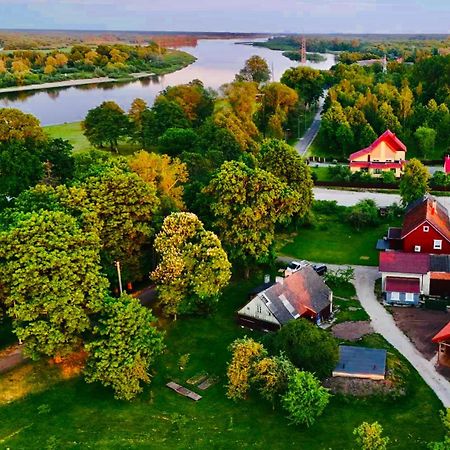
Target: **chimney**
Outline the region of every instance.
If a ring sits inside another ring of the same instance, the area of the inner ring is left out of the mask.
[[[433,198],[431,204],[431,214],[435,214],[437,209],[437,203],[436,199]]]

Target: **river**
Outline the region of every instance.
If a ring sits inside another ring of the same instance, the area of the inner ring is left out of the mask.
[[[43,125],[47,125],[79,121],[84,118],[88,110],[107,100],[112,100],[118,103],[123,109],[128,110],[131,103],[137,97],[142,98],[151,104],[160,91],[171,85],[183,84],[196,79],[202,80],[205,86],[217,89],[222,85],[233,80],[235,75],[243,66],[246,59],[255,54],[259,55],[267,60],[273,71],[273,77],[277,82],[285,70],[299,64],[283,56],[281,52],[248,45],[235,45],[241,40],[227,40],[199,40],[196,47],[184,47],[180,49],[192,54],[197,57],[197,61],[189,66],[176,72],[162,76],[142,79],[126,83],[112,83],[71,87],[46,90],[21,92],[4,94],[0,95],[0,107],[17,108],[25,112],[35,115]],[[335,62],[333,54],[325,54],[326,61],[316,63],[308,61],[307,66],[325,70],[329,69]]]

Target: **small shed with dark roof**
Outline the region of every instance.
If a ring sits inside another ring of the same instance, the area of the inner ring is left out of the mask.
[[[330,289],[312,267],[308,265],[284,278],[279,279],[275,284],[257,293],[251,301],[238,311],[237,315],[239,324],[252,328],[268,330],[276,330],[289,321],[302,317],[318,323],[329,318],[332,312],[332,293]]]
[[[364,378],[375,380],[385,380],[386,366],[387,352],[383,349],[376,349],[363,347],[347,346],[341,345],[339,348],[339,361],[333,372],[333,377],[341,377]]]

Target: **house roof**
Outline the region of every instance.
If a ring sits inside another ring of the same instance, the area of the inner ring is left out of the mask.
[[[430,271],[433,272],[441,272],[450,273],[450,255],[430,255]]]
[[[427,195],[422,198],[408,205],[403,222],[402,233],[402,239],[412,232],[419,226],[425,222],[427,222],[431,225],[446,239],[450,242],[450,220],[448,210],[431,195]]]
[[[293,319],[303,315],[308,311],[318,314],[329,306],[331,290],[329,288],[311,266],[306,266],[287,277],[267,289],[260,294],[267,300],[266,305],[278,321],[283,324]]]
[[[380,252],[379,259],[379,268],[380,272],[408,273],[425,274],[429,272],[430,268],[430,255],[422,253],[407,253],[396,251]]]
[[[390,277],[386,277],[386,284],[385,288],[386,292],[391,292],[412,293],[420,293],[420,280],[417,278],[406,278]]]
[[[403,160],[405,161],[399,162],[380,162],[358,161],[351,161],[350,163],[350,167],[364,167],[376,169],[384,169],[399,168],[401,169],[405,164],[406,166],[407,161]]]
[[[448,155],[447,155],[444,160],[444,171],[447,175],[448,174],[450,173],[450,156]]]
[[[444,326],[444,328],[439,331],[432,339],[432,341],[437,343],[440,342],[445,341],[450,339],[450,321],[448,324]]]
[[[339,361],[334,371],[340,374],[359,375],[385,375],[387,353],[385,349],[378,349],[362,347],[348,346],[341,345],[339,348]]]
[[[395,134],[388,129],[380,136],[368,147],[351,154],[349,159],[352,160],[360,156],[371,153],[373,149],[377,147],[381,142],[385,142],[394,152],[401,151],[407,152],[407,149],[404,143],[397,138]]]
[[[389,227],[387,236],[389,240],[390,239],[401,239],[402,228],[398,227]]]

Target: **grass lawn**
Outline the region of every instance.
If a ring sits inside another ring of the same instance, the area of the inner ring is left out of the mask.
[[[352,283],[339,284],[335,285],[331,283],[327,283],[333,292],[333,308],[340,309],[336,316],[336,323],[351,321],[364,321],[369,320],[369,317],[357,298],[355,288]]]
[[[92,148],[92,146],[84,135],[81,126],[81,122],[74,122],[70,123],[66,123],[57,125],[46,126],[44,128],[51,138],[59,138],[67,140],[74,146],[74,152],[79,152],[86,151]],[[139,146],[135,144],[127,142],[121,142],[119,145],[119,153],[125,156],[133,153],[139,149]]]
[[[318,182],[319,181],[333,181],[333,179],[330,175],[329,172],[328,167],[316,167],[315,168],[313,164],[311,165],[310,166],[311,172],[316,174]]]
[[[302,226],[294,233],[280,235],[277,244],[277,254],[318,262],[334,264],[370,265],[374,266],[378,265],[378,252],[375,247],[378,239],[384,236],[389,226],[401,226],[400,219],[396,219],[390,223],[384,220],[379,226],[365,228],[358,231],[345,222],[344,216],[347,208],[339,206],[335,215],[331,214],[315,213],[312,226]]]
[[[18,400],[7,402],[5,393],[0,396],[0,445],[13,449],[67,449],[84,448],[107,449],[268,449],[340,450],[353,448],[352,430],[363,421],[379,421],[392,441],[391,450],[423,449],[425,441],[441,439],[443,432],[438,415],[440,402],[413,369],[408,376],[409,394],[393,402],[380,398],[361,400],[334,397],[322,417],[310,428],[289,425],[283,411],[253,394],[247,400],[236,403],[226,398],[224,373],[229,355],[227,347],[235,338],[245,335],[261,336],[235,325],[234,313],[246,300],[249,289],[262,281],[262,274],[251,281],[236,280],[228,288],[216,313],[210,317],[182,318],[175,322],[165,325],[167,349],[155,368],[157,373],[152,383],[135,401],[129,403],[114,400],[110,391],[95,385],[87,385],[79,378],[55,382],[55,368],[39,362],[20,368],[22,376],[18,377],[16,371],[0,376],[0,392],[20,391],[21,384],[31,385],[30,378],[38,381],[36,391]],[[220,377],[217,384],[201,394],[204,398],[197,403],[178,395],[164,386],[171,380],[187,385],[186,380],[202,371]],[[178,362],[181,356],[188,353],[190,357],[184,371],[180,371]],[[376,346],[390,347],[384,340],[376,339]]]

